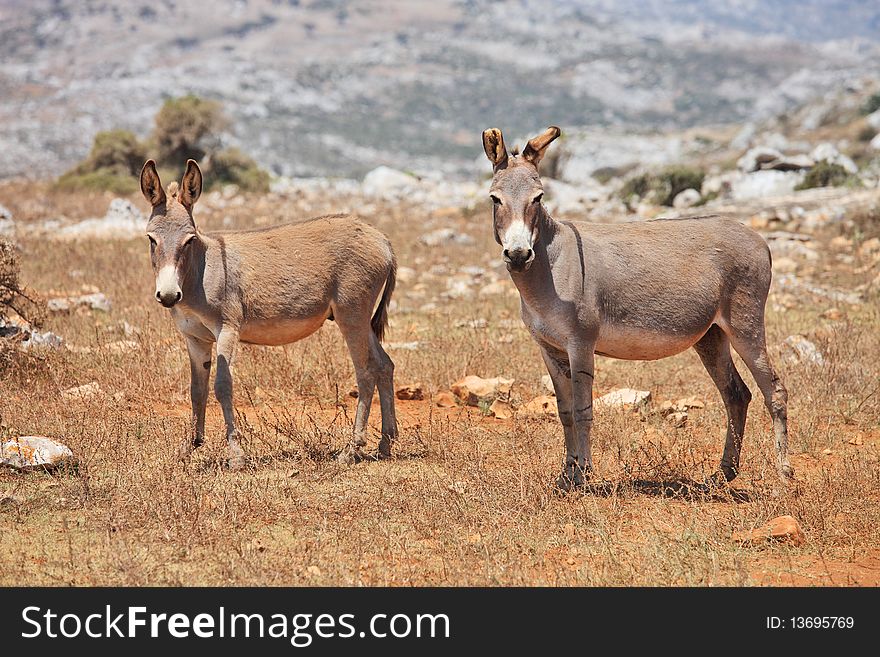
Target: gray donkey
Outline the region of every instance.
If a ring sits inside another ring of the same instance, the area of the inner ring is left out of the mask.
[[[609,225],[554,221],[542,204],[543,189],[537,168],[549,144],[562,133],[555,126],[529,141],[520,155],[508,155],[500,129],[485,130],[482,145],[495,170],[491,185],[495,240],[501,245],[503,258],[521,297],[521,317],[540,348],[554,386],[566,445],[566,458],[557,485],[564,490],[583,485],[593,470],[590,435],[593,419],[594,354],[622,359],[651,360],[672,356],[693,346],[722,396],[728,416],[727,436],[715,483],[731,480],[737,476],[750,393],[731,360],[731,345],[743,359],[758,384],[773,420],[778,473],[784,483],[794,476],[788,457],[787,420],[787,392],[768,359],[765,337],[764,311],[771,280],[771,260],[768,247],[760,235],[730,219],[707,217]]]
[[[173,183],[164,191],[153,160],[146,161],[140,179],[141,191],[153,207],[147,228],[156,283],[155,299],[169,310],[179,331],[185,336],[190,360],[193,432],[182,447],[181,458],[203,442],[213,343],[217,344],[216,396],[221,405],[226,425],[230,469],[241,469],[245,461],[234,420],[232,370],[239,342],[264,345],[281,345],[297,341],[315,332],[328,319],[335,320],[345,339],[354,365],[359,393],[353,440],[340,455],[340,460],[351,462],[362,459],[373,392],[378,384],[381,407],[382,433],[378,456],[388,457],[397,432],[393,384],[394,365],[380,344],[387,322],[387,309],[395,286],[396,260],[388,239],[376,229],[349,215],[329,215],[262,229],[209,234],[200,232],[193,219],[193,207],[202,191],[202,174],[196,162],[190,159],[180,185]]]

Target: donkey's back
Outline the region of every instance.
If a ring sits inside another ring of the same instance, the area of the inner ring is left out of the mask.
[[[339,214],[318,217],[262,229],[211,233],[206,236],[209,242],[204,279],[205,297],[208,305],[215,308],[222,307],[226,314],[240,315],[242,341],[273,345],[288,343],[302,338],[314,331],[327,319],[335,316],[370,315],[381,291],[394,278],[395,258],[389,241],[381,232],[352,215]]]

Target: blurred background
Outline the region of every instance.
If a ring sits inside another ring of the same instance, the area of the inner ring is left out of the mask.
[[[215,136],[221,146],[240,148],[275,176],[359,178],[381,164],[413,173],[467,178],[486,171],[478,135],[488,126],[502,127],[511,145],[554,123],[568,136],[556,176],[578,185],[598,171],[641,164],[660,165],[730,144],[744,151],[762,130],[773,135],[766,145],[785,151],[790,134],[834,125],[847,110],[863,117],[880,69],[880,4],[873,0],[526,0],[504,1],[480,0],[218,0],[208,3],[167,0],[0,0],[0,178],[23,176],[43,178],[61,174],[87,156],[98,132],[123,128],[146,140],[154,131],[154,118],[166,100],[192,95],[219,103],[227,122]]]

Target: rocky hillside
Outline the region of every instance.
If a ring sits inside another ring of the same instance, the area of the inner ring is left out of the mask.
[[[191,92],[223,101],[235,129],[225,139],[256,155],[277,175],[359,177],[382,163],[406,170],[472,176],[481,169],[478,132],[492,124],[518,138],[553,122],[573,134],[591,129],[610,136],[763,120],[878,74],[880,47],[880,5],[871,1],[754,3],[737,0],[671,0],[662,2],[438,0],[428,3],[393,0],[219,0],[211,5],[166,1],[0,0],[0,177],[55,175],[84,156],[96,131],[120,126],[147,135],[152,117],[165,97]]]

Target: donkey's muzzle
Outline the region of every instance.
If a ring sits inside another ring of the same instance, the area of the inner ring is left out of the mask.
[[[521,272],[527,270],[531,264],[534,258],[534,250],[527,248],[516,248],[514,249],[504,249],[503,254],[504,261],[507,263],[508,270],[516,272]]]
[[[169,308],[173,307],[182,298],[182,294],[179,290],[175,292],[166,292],[156,291],[156,298],[164,307]]]

